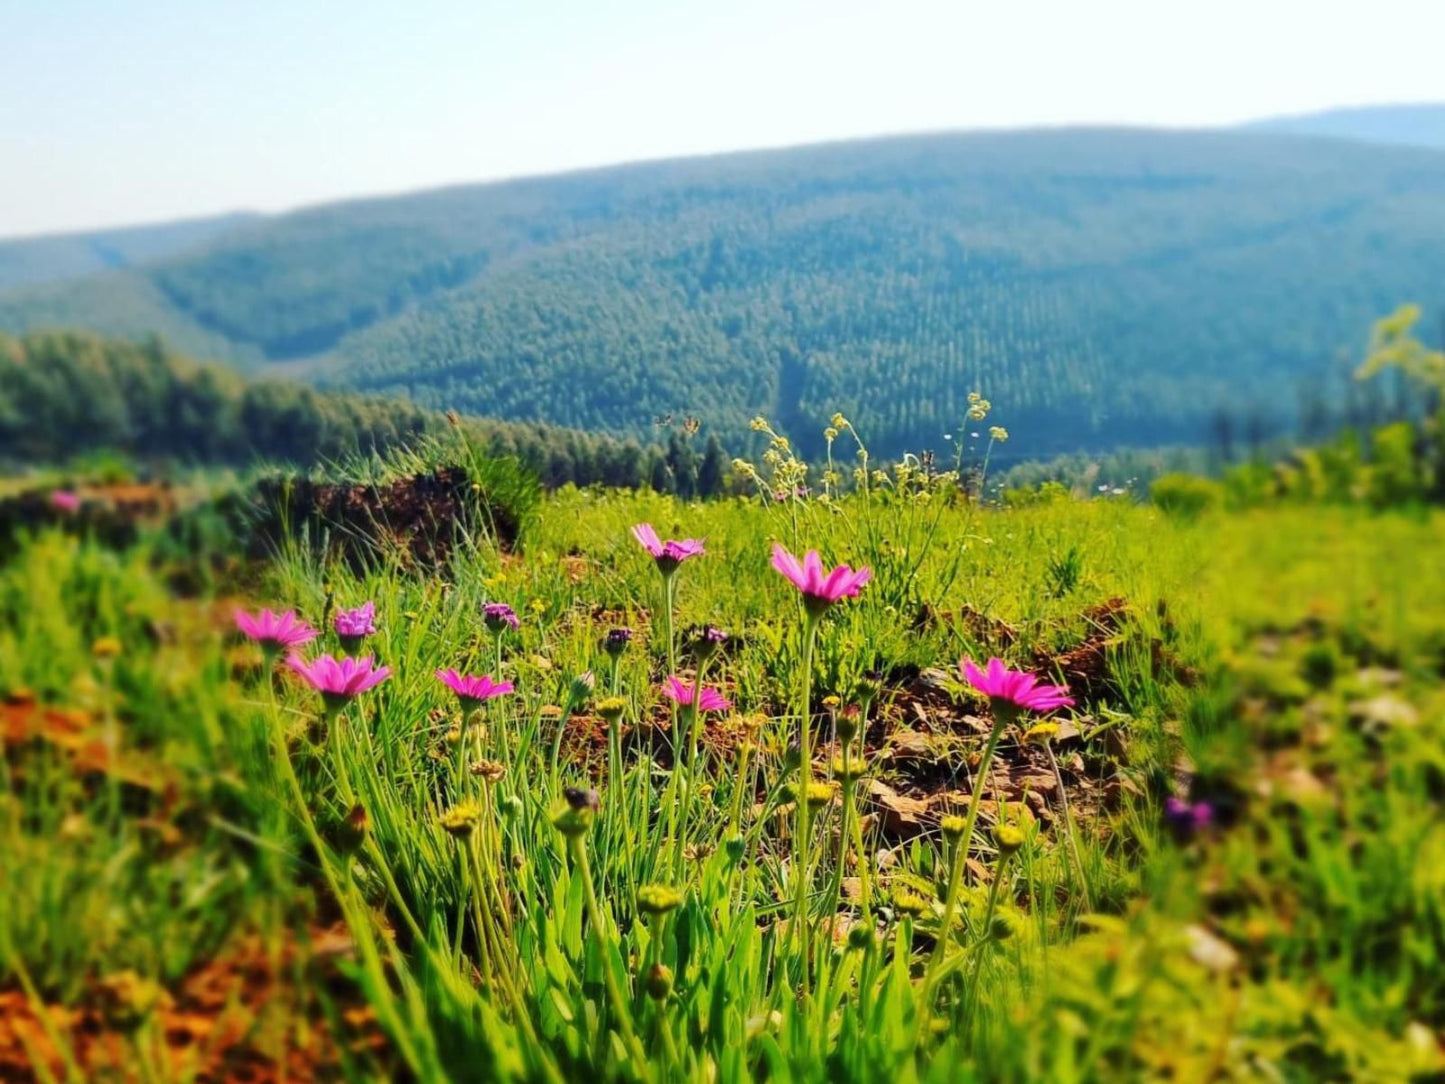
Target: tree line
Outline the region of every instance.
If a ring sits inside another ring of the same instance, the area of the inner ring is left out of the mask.
[[[242,466],[262,459],[299,466],[338,463],[359,455],[382,454],[413,443],[449,424],[446,414],[399,399],[326,391],[278,379],[248,380],[222,367],[198,363],[172,352],[155,338],[139,343],[78,332],[37,332],[18,337],[0,336],[0,458],[15,463],[62,463],[91,452],[117,451],[149,463]],[[673,492],[688,498],[705,498],[723,492],[728,459],[716,435],[703,438],[693,422],[659,431],[659,439],[647,442],[549,425],[452,416],[478,445],[493,455],[516,458],[548,487],[601,485]]]

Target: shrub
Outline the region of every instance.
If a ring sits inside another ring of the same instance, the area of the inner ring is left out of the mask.
[[[1150,490],[1151,498],[1156,505],[1167,514],[1184,518],[1194,518],[1222,504],[1223,490],[1219,483],[1192,475],[1180,473],[1162,475],[1152,483]]]

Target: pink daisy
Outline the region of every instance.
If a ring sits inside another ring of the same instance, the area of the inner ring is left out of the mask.
[[[1039,683],[1036,676],[1028,672],[1011,670],[998,657],[989,659],[986,670],[982,670],[969,659],[960,660],[960,674],[972,687],[988,696],[996,711],[1001,705],[1015,712],[1023,710],[1045,713],[1061,707],[1073,706],[1074,702],[1065,686]]]
[[[292,654],[287,661],[288,665],[322,695],[328,706],[334,708],[343,705],[359,694],[380,684],[391,675],[390,667],[374,665],[373,657],[369,655],[358,658],[346,657],[339,659],[323,654],[308,663],[298,655]]]
[[[509,682],[494,682],[490,675],[469,676],[460,674],[456,669],[439,670],[435,672],[436,677],[455,693],[464,710],[473,710],[488,700],[513,692],[514,686]]]
[[[309,642],[317,637],[318,631],[299,618],[293,609],[277,615],[269,609],[262,609],[259,614],[252,615],[243,610],[237,609],[234,614],[235,623],[241,632],[248,638],[256,642],[268,653],[277,653]]]
[[[807,551],[801,563],[783,545],[774,543],[771,566],[796,586],[802,594],[805,607],[811,615],[818,616],[842,598],[858,596],[861,588],[872,579],[872,570],[866,566],[855,571],[847,565],[841,565],[825,573],[819,553],[815,550]]]
[[[693,706],[693,686],[674,674],[668,677],[661,688],[663,695],[683,707]],[[702,688],[700,692],[698,710],[702,712],[714,712],[725,711],[731,708],[731,704],[718,690],[710,688]]]
[[[632,534],[648,553],[653,557],[664,576],[670,576],[684,560],[706,553],[703,539],[661,540],[650,523],[639,523],[632,528]]]

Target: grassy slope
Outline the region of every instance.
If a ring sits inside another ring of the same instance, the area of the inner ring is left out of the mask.
[[[590,855],[603,907],[615,917],[630,963],[610,962],[583,929],[583,887],[546,819],[576,767],[555,765],[547,705],[564,704],[572,676],[589,667],[609,681],[596,641],[610,624],[657,612],[659,579],[626,530],[646,518],[666,534],[705,534],[710,553],[683,569],[680,622],[715,621],[733,631],[733,651],[714,669],[743,713],[771,712],[756,734],[758,783],[778,782],[800,645],[797,604],[765,561],[770,536],[880,568],[862,600],[831,615],[820,638],[818,693],[846,690],[867,666],[940,665],[985,648],[964,623],[911,629],[909,597],[955,613],[966,603],[1018,630],[1013,657],[1077,640],[1081,607],[1113,594],[1130,598],[1142,629],[1111,652],[1112,687],[1082,710],[1120,730],[1137,796],[1080,822],[1080,841],[1097,917],[1086,915],[1057,814],[1029,837],[1001,906],[1019,919],[1017,935],[986,955],[972,1028],[963,1030],[957,988],[946,983],[942,1030],[918,1067],[906,1053],[914,1011],[904,964],[876,969],[855,952],[838,955],[841,1016],[809,1012],[786,979],[786,941],[774,926],[788,835],[741,802],[750,863],[732,873],[722,846],[740,772],[732,752],[708,770],[710,812],[692,822],[688,905],[669,923],[661,952],[678,979],[664,1015],[639,995],[632,1008],[658,1078],[761,1072],[803,1078],[856,1079],[1052,1080],[1398,1078],[1404,1067],[1441,1068],[1434,1038],[1445,1024],[1440,958],[1445,948],[1445,838],[1431,798],[1441,779],[1440,607],[1443,518],[1290,507],[1181,524],[1125,503],[1059,504],[969,519],[947,512],[911,595],[896,574],[901,545],[919,546],[934,509],[894,508],[875,549],[859,508],[835,516],[817,504],[681,506],[661,497],[569,495],[548,501],[522,559],[501,562],[483,549],[442,584],[406,579],[383,567],[362,581],[298,558],[282,562],[260,594],[319,618],[330,592],[340,605],[375,598],[382,628],[373,646],[398,674],[332,727],[319,759],[295,753],[309,805],[324,830],[356,800],[368,811],[369,835],[354,867],[333,855],[331,889],[323,892],[266,742],[270,717],[299,735],[316,706],[300,688],[248,679],[195,605],[170,602],[143,564],[44,536],[0,574],[0,682],[116,720],[127,755],[180,774],[180,801],[155,816],[180,836],[161,850],[102,785],[88,793],[61,766],[32,755],[8,770],[0,852],[0,992],[23,971],[44,999],[93,998],[96,977],[129,968],[174,987],[231,935],[257,928],[272,945],[309,921],[298,901],[339,891],[360,950],[353,978],[390,1038],[382,1064],[410,1063],[423,1078],[559,1069],[592,1077],[623,1054],[602,976],[612,966],[624,986],[653,950],[632,903],[636,883],[665,878],[638,833],[667,778],[630,770],[624,785],[606,785]],[[513,936],[498,944],[536,1034],[531,1038],[496,1015],[513,991],[473,987],[467,872],[436,816],[456,799],[445,736],[451,705],[430,673],[437,665],[489,670],[496,650],[520,694],[489,709],[484,751],[507,761],[497,792],[522,802],[479,846],[495,883],[519,900]],[[1239,819],[1182,848],[1160,829],[1156,783],[1182,770]],[[934,829],[894,850],[873,903],[905,884],[931,894],[942,862]],[[633,713],[657,714],[661,642],[626,655],[619,681]],[[523,615],[522,631],[497,647],[476,621],[482,599],[509,600]],[[1185,688],[1146,661],[1158,636],[1205,680]],[[124,1056],[162,1050],[161,1024],[142,1015]],[[1304,660],[1325,651],[1334,664],[1316,692],[1301,682]],[[90,645],[105,634],[123,642],[115,662],[97,661]],[[1071,588],[1052,570],[1072,548],[1082,557]],[[259,1041],[270,1052],[301,1040],[280,1026]],[[374,932],[379,909],[397,929],[397,949]],[[899,926],[883,927],[882,960],[899,952]],[[964,912],[979,922],[984,892],[969,889]],[[898,786],[900,766],[877,758],[872,767]],[[910,708],[890,729],[922,729]],[[858,1003],[859,967],[872,994]]]
[[[270,220],[204,250],[111,279],[139,298],[134,306],[101,283],[0,300],[0,327],[63,320],[133,332],[139,324],[224,340],[211,353],[296,361],[316,378],[484,414],[637,432],[659,414],[690,411],[729,429],[761,410],[791,426],[842,405],[866,423],[882,448],[933,444],[958,422],[964,393],[982,381],[1055,442],[1038,453],[1119,442],[1152,443],[1197,436],[1206,414],[1230,396],[1288,412],[1301,378],[1333,369],[1371,320],[1408,298],[1430,303],[1445,249],[1445,157],[1426,151],[1265,134],[1066,130],[911,137],[641,165],[319,207]]]

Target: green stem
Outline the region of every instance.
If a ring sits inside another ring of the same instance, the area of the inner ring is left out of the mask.
[[[638,1075],[645,1081],[650,1081],[651,1075],[645,1052],[637,1038],[631,1018],[629,1004],[618,982],[610,955],[610,931],[605,922],[597,897],[588,859],[586,844],[582,836],[569,836],[568,843],[574,861],[583,880],[585,902],[592,929],[603,950],[602,970],[609,996],[612,1002],[619,1032],[625,1045],[638,1062]]]
[[[931,1010],[931,993],[937,970],[942,961],[956,908],[964,869],[983,790],[987,783],[991,762],[1001,736],[1010,719],[996,706],[994,723],[975,780],[963,831],[956,842],[940,931],[929,959],[922,988],[924,1001],[919,1014],[919,1035],[924,1032]]]
[[[675,578],[676,573],[664,574],[664,624],[666,639],[668,674],[676,673],[676,652],[674,630]]]
[[[1045,743],[1045,748],[1056,779],[1058,793],[1064,815],[1066,837],[1079,878],[1086,909],[1092,910],[1091,893],[1086,871],[1078,848],[1068,796],[1058,762],[1050,744]]]
[[[796,883],[795,890],[794,925],[801,948],[800,955],[802,963],[801,986],[805,996],[810,992],[811,938],[808,926],[808,888],[810,864],[810,812],[807,798],[811,777],[811,738],[810,734],[812,667],[817,621],[813,614],[805,614],[802,693],[800,721],[798,784],[795,800],[796,810],[796,830],[794,843],[793,866]]]
[[[991,936],[991,926],[996,907],[1000,886],[1005,878],[1011,854],[1000,852],[995,869],[995,875],[989,893],[982,927],[977,942],[977,951],[972,970],[972,974],[964,998],[964,1017],[963,1026],[966,1030],[972,1018],[973,1006],[975,1005],[982,968],[983,951]]]
[[[675,837],[673,880],[680,884],[683,880],[684,851],[693,816],[699,774],[697,766],[702,715],[700,702],[705,662],[699,660],[694,679],[692,693],[692,702],[684,724],[688,732],[688,753],[686,767],[686,787],[680,824]],[[674,774],[682,769],[680,745],[675,751]]]
[[[859,865],[861,910],[864,920],[871,923],[871,873],[863,844],[861,818],[857,815],[856,802],[856,790],[850,786],[845,792],[845,818],[849,816],[850,806],[852,811],[851,820],[851,828],[852,838]],[[867,724],[866,709],[861,715],[859,732],[860,750],[860,758]],[[845,764],[847,755],[847,744],[845,744]]]
[[[322,874],[333,897],[341,907],[351,928],[358,931],[365,919],[351,913],[351,897],[344,894],[332,868],[326,845],[319,834],[292,764],[284,727],[278,713],[272,710],[269,714],[281,772],[296,805],[296,812],[308,840],[315,851]],[[384,998],[377,996],[377,1010],[388,1020],[390,1033],[404,1057],[416,1072],[420,1070],[420,1057],[407,1038],[407,1027],[393,1015],[391,1004]],[[364,966],[377,992],[391,990],[375,946],[370,934],[355,938]]]

